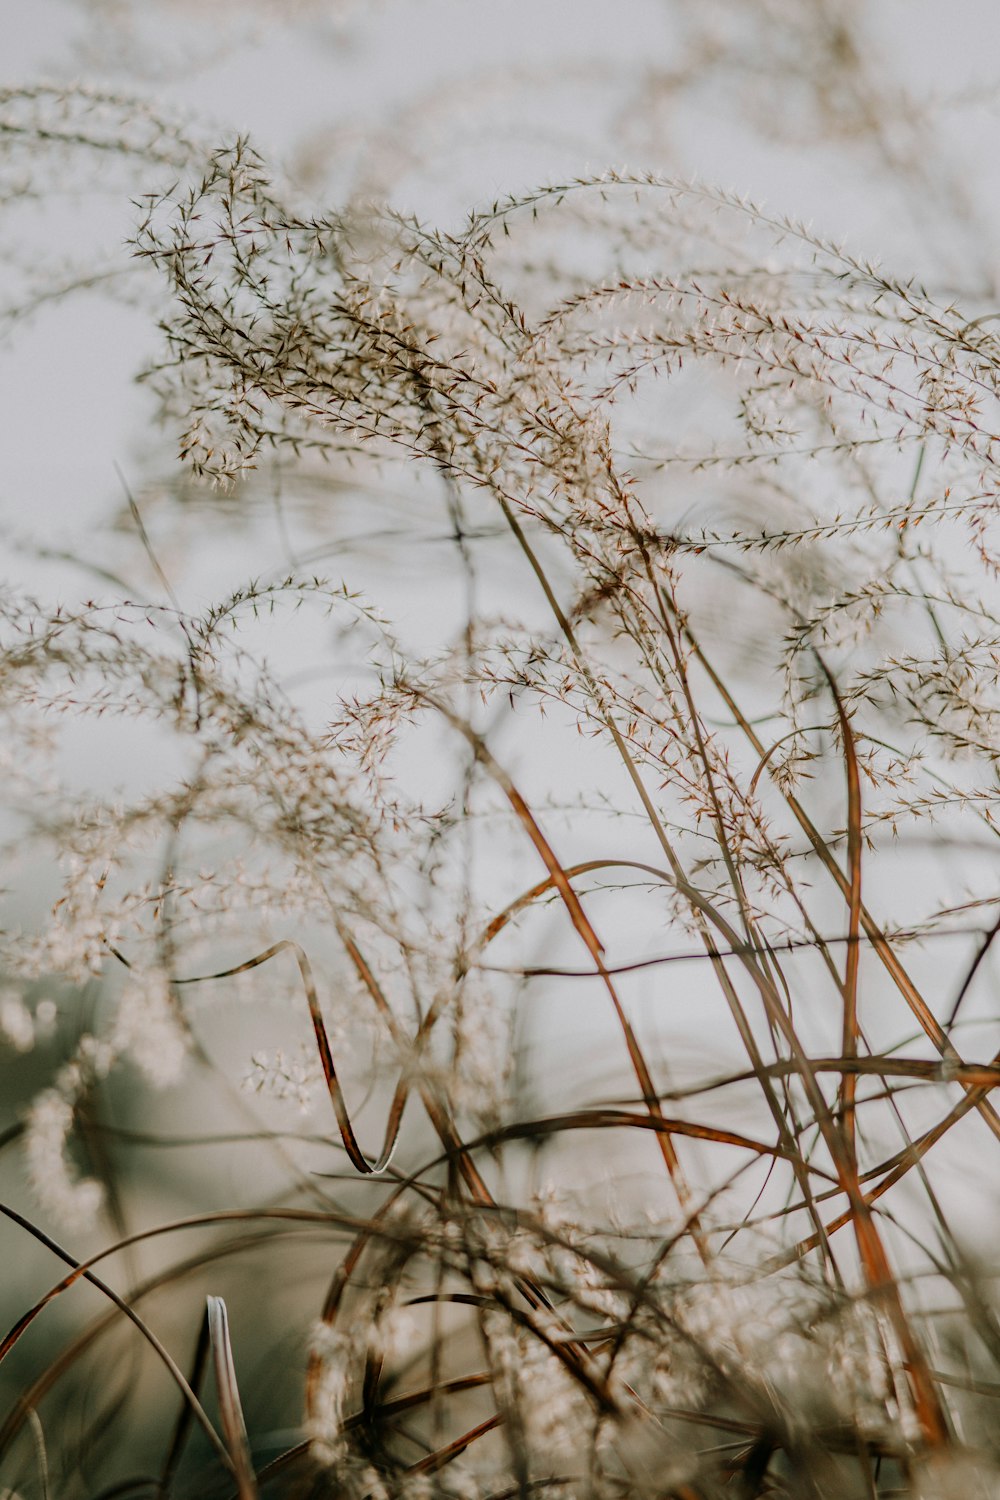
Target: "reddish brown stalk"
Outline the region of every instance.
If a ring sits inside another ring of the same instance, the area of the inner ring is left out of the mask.
[[[179,1367],[162,1343],[130,1304],[91,1271],[84,1268],[70,1254],[23,1216],[7,1205],[0,1203],[0,1213],[26,1231],[102,1293],[135,1327],[163,1364],[213,1447],[228,1469],[234,1472],[229,1452],[219,1436]],[[0,1354],[6,1353],[20,1335],[26,1323],[22,1318],[6,1338]]]
[[[902,965],[882,931],[862,903],[860,910],[860,925],[877,955],[923,1030],[944,1057],[957,1067],[965,1066],[962,1059]],[[779,788],[786,803],[817,855],[848,901],[850,897],[850,886],[821,835],[798,800],[787,788]],[[747,739],[759,755],[765,755],[765,747],[729,691],[708,660],[685,623],[685,630],[699,661]],[[970,1097],[972,1106],[977,1108],[994,1135],[1000,1140],[1000,1116],[982,1095]]]
[[[871,1204],[903,1178],[975,1105],[978,1099],[1000,1085],[1000,1053],[990,1065],[967,1064],[948,1072],[948,1079],[966,1086],[968,1091],[945,1117],[879,1167],[864,1175],[867,1179],[882,1172],[886,1174],[875,1188],[865,1194],[865,1201]],[[915,1060],[897,1060],[883,1063],[883,1059],[862,1059],[855,1062],[855,1071],[876,1072],[881,1076],[897,1076],[925,1078],[931,1081],[942,1081],[941,1065]],[[816,1236],[811,1236],[799,1242],[780,1262],[785,1264],[802,1257],[817,1245]],[[825,1226],[825,1232],[831,1235],[850,1221],[850,1212],[840,1215]]]
[[[467,740],[480,760],[503,791],[549,873],[549,878],[564,903],[572,923],[588,950],[610,998],[650,1118],[663,1120],[658,1094],[642,1050],[604,961],[604,948],[584,910],[564,868],[556,856],[533,814],[509,775],[490,752],[481,736],[444,706],[433,704]],[[711,1253],[697,1214],[691,1212],[691,1193],[669,1132],[658,1135],[661,1153],[682,1210],[689,1219],[693,1238],[704,1263],[709,1265]]]
[[[862,806],[859,770],[852,728],[834,679],[819,654],[815,654],[835,703],[844,751],[847,783],[847,839],[849,928],[843,987],[844,1002],[842,1052],[845,1059],[854,1060],[858,1047],[858,982],[860,951],[862,852]],[[846,1067],[840,1084],[840,1115],[849,1161],[857,1177],[855,1117],[856,1073]]]
[[[116,1323],[120,1309],[114,1307],[82,1332],[52,1360],[43,1372],[22,1392],[14,1406],[0,1424],[0,1453],[4,1452],[26,1421],[31,1410],[36,1407],[87,1349],[91,1348],[101,1335]],[[149,1278],[133,1289],[130,1298],[130,1306],[165,1287],[174,1285],[190,1275],[203,1272],[205,1266],[226,1256],[249,1252],[270,1238],[270,1231],[257,1235],[244,1234],[235,1240],[206,1250]],[[254,1213],[243,1210],[204,1216],[200,1222],[238,1218],[245,1219],[300,1216],[315,1211],[258,1211]],[[229,1466],[228,1452],[216,1433],[216,1442],[224,1463]],[[181,1221],[176,1225],[163,1226],[163,1232],[186,1226],[196,1221]],[[160,1233],[160,1228],[130,1238],[144,1238]],[[110,1247],[104,1254],[111,1254],[116,1247]]]
[[[412,1474],[421,1474],[437,1472],[463,1453],[476,1441],[502,1425],[503,1419],[499,1413],[495,1413],[444,1446],[420,1460],[404,1472]]]
[[[857,1172],[851,1156],[845,1161],[840,1137],[829,1115],[826,1103],[770,981],[747,954],[747,965],[753,975],[770,1014],[790,1044],[843,1188],[849,1197],[859,1252],[870,1292],[885,1304],[903,1350],[905,1367],[910,1380],[914,1403],[925,1441],[933,1448],[949,1442],[949,1433],[938,1393],[930,1376],[926,1362],[912,1333],[886,1253],[857,1182]],[[684,893],[723,930],[729,944],[738,947],[738,937],[719,914],[689,885]]]
[[[634,1129],[672,1135],[740,1148],[758,1155],[786,1160],[795,1160],[795,1150],[767,1144],[741,1133],[721,1127],[700,1124],[675,1117],[635,1114],[623,1109],[593,1107],[499,1127],[466,1143],[462,1149],[470,1151],[512,1140],[544,1139],[551,1135],[567,1131],[610,1128],[619,1129]]]
[[[849,1200],[849,1213],[870,1294],[885,1304],[903,1352],[903,1359],[924,1441],[931,1447],[945,1446],[951,1439],[940,1397],[906,1315],[892,1269],[858,1181],[854,1149],[853,1123],[845,1138],[846,1153],[842,1153],[821,1093],[801,1053],[797,1059],[814,1109]],[[857,1047],[856,990],[860,923],[877,931],[860,902],[860,789],[850,727],[831,678],[844,738],[848,768],[850,880],[843,876],[821,838],[789,792],[784,795],[849,901],[851,938],[845,987],[844,1053],[849,1057]],[[762,756],[764,748],[687,631],[693,648],[729,707]],[[933,1024],[930,1033],[948,1047],[947,1039],[921,999],[917,1018]],[[790,1032],[780,1006],[771,1000],[769,1008],[789,1040]],[[889,948],[880,933],[876,951]],[[846,1094],[853,1115],[853,1090]]]
[[[387,1169],[396,1146],[409,1087],[404,1078],[399,1081],[390,1108],[381,1153],[373,1163],[368,1160],[357,1139],[339,1080],[310,963],[304,950],[293,939],[282,939],[256,955],[231,968],[205,975],[180,979],[178,983],[191,984],[232,977],[257,967],[286,951],[294,956],[300,974],[313,1028],[317,1051],[342,1141],[352,1165],[363,1175],[380,1175]],[[353,944],[348,951],[363,977],[372,977]],[[380,1010],[391,1012],[379,990],[374,988]]]
[[[705,953],[713,965],[751,1063],[752,1075],[761,1081],[783,1148],[787,1153],[822,1244],[824,1239],[822,1222],[814,1203],[807,1168],[796,1148],[778,1101],[768,1084],[768,1077],[775,1069],[764,1063],[743,1008],[723,962],[723,956],[740,956],[755,950],[744,943],[737,949],[727,947],[724,955],[704,926],[702,937]],[[554,887],[551,875],[523,893],[488,922],[473,951],[482,951],[518,913]],[[594,870],[609,868],[637,868],[656,875],[658,879],[668,878],[663,871],[651,871],[650,867],[616,859],[590,860],[565,869],[569,880]]]
[[[899,1339],[924,1440],[933,1448],[950,1441],[944,1412],[925,1359],[913,1335],[896,1282],[869,1209],[858,1185],[856,1168],[845,1157],[843,1136],[837,1129],[808,1058],[769,978],[750,952],[742,955],[742,963],[757,987],[766,1010],[789,1047],[841,1185],[848,1198],[859,1254],[870,1292],[883,1302]],[[694,888],[686,884],[683,892],[694,908],[701,910],[731,946],[739,946],[739,938],[723,916]],[[661,871],[660,878],[670,881],[672,877]]]
[[[484,1207],[495,1207],[495,1201],[466,1147],[462,1143],[446,1105],[427,1081],[422,1079],[420,1086],[421,1098],[449,1162],[455,1165],[474,1202]],[[371,1228],[365,1227],[351,1246],[330,1285],[324,1303],[322,1318],[324,1322],[333,1322],[344,1291],[371,1237]],[[380,1012],[386,1016],[398,1045],[408,1046],[374,973],[352,938],[347,947],[358,974]],[[546,1293],[529,1278],[516,1278],[516,1284],[531,1306],[553,1311]],[[310,1358],[307,1376],[307,1411],[313,1412],[321,1366],[316,1355]],[[586,1350],[572,1342],[566,1346],[567,1357],[581,1365],[587,1358]],[[418,1044],[426,1035],[440,1012],[431,1008],[418,1034]],[[402,1079],[397,1089],[397,1100],[405,1084]]]
[[[571,623],[563,610],[511,504],[501,493],[498,498],[502,513],[537,580],[568,644],[592,692],[595,705],[623,762],[648,818],[666,857],[677,886],[688,896],[692,889],[675,854],[640,774],[612,714],[604,709],[601,694],[581,650]],[[742,1034],[746,1038],[750,1033],[744,1017],[741,1023],[739,1002],[722,964],[714,965],[723,982],[722,988]],[[678,1185],[680,1167],[672,1162],[673,1149],[667,1137],[661,1137],[661,1150],[682,1206],[689,1202],[689,1196],[682,1197]],[[707,1266],[709,1256],[700,1225],[696,1219],[692,1232],[703,1261]],[[711,945],[703,921],[703,904],[700,900],[693,903],[707,952],[711,953]],[[787,1128],[776,1100],[769,1096],[769,1106],[783,1135]],[[612,983],[599,954],[594,961],[610,989]],[[743,898],[736,872],[730,864],[730,871],[738,897]],[[720,826],[723,850],[728,860],[728,847]],[[758,1054],[754,1043],[749,1052],[752,1060]],[[612,997],[618,1011],[617,998],[612,990]]]

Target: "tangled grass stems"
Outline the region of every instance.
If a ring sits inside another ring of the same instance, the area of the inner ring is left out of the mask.
[[[311,217],[243,135],[218,149],[103,90],[40,88],[0,95],[0,164],[41,195],[44,154],[141,176],[133,267],[157,313],[161,344],[143,377],[177,443],[177,474],[158,510],[123,486],[150,586],[126,589],[110,542],[89,569],[99,600],[2,599],[0,701],[10,745],[11,845],[64,863],[50,916],[4,937],[0,1032],[23,1069],[50,1060],[0,1144],[26,1162],[36,1203],[3,1214],[70,1269],[24,1303],[0,1349],[15,1394],[0,1431],[1,1483],[16,1494],[332,1495],[381,1500],[576,1494],[617,1499],[968,1493],[995,1480],[999,1343],[988,1253],[974,1223],[984,1173],[956,1191],[961,1152],[996,1150],[1000,1059],[986,985],[998,924],[957,930],[950,920],[996,902],[988,860],[970,856],[951,883],[932,879],[936,819],[961,853],[966,828],[995,836],[1000,663],[995,525],[1000,359],[990,309],[977,294],[894,273],[729,191],[644,170],[573,176],[475,208],[457,231],[353,200]],[[215,484],[224,525],[259,539],[259,497],[273,483],[286,556],[192,608],[184,558],[163,564],[158,537],[183,524],[188,476]],[[310,573],[370,529],[403,565],[425,541],[450,560],[419,583],[420,631],[397,619],[393,590]],[[152,774],[121,795],[79,788],[72,724],[138,731]],[[859,50],[829,25],[824,45],[881,158],[919,171],[872,109]],[[166,1396],[138,1351],[116,1370],[124,1316],[170,1376]],[[929,829],[931,860],[908,868],[897,852],[911,827]],[[941,959],[943,938],[979,939],[964,960]],[[222,1164],[225,1141],[256,1158],[252,1169]],[[327,1111],[290,1129],[288,1101]],[[113,1304],[85,1321],[86,1284]],[[204,1238],[185,1259],[168,1248],[187,1233]],[[92,1269],[113,1257],[124,1290]],[[404,501],[378,529],[388,492]]]

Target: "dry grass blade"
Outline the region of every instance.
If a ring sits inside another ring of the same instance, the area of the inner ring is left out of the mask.
[[[237,1381],[230,1337],[227,1308],[223,1298],[210,1295],[207,1299],[206,1318],[212,1354],[221,1420],[233,1471],[236,1477],[240,1500],[256,1500],[258,1489]]]
[[[79,1266],[72,1256],[41,1230],[8,1205],[0,1204],[0,1213],[26,1231],[107,1297],[134,1326],[165,1367],[206,1436],[228,1468],[230,1464],[229,1453],[179,1367],[162,1343],[129,1303],[92,1272]],[[34,1310],[19,1321],[8,1333],[0,1346],[0,1359],[7,1353],[36,1315]],[[0,1451],[13,1426],[17,1426],[18,1418],[31,1409],[30,1403],[20,1402],[14,1413],[8,1416],[0,1433]]]
[[[587,916],[567,874],[525,800],[508,774],[491,753],[482,738],[447,708],[436,702],[434,706],[466,737],[477,755],[503,790],[517,818],[526,831],[549,873],[549,878],[566,908],[574,928],[581,937],[608,992],[644,1101],[652,1119],[662,1120],[658,1096],[646,1059],[604,961],[604,947]],[[687,1211],[691,1203],[691,1192],[668,1130],[662,1129],[657,1136],[661,1153],[682,1209]],[[691,1219],[691,1233],[705,1264],[711,1259],[708,1245],[695,1214]]]
[[[843,744],[847,783],[847,840],[849,921],[844,981],[844,1008],[842,1049],[845,1059],[854,1059],[858,1050],[859,1025],[858,1004],[862,899],[862,805],[859,769],[853,730],[834,678],[817,652],[817,660],[834,700]],[[848,1068],[842,1078],[840,1094],[841,1119],[850,1158],[856,1159],[855,1118],[856,1074]]]

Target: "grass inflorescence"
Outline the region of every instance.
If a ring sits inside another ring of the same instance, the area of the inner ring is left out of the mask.
[[[111,91],[45,85],[0,95],[0,159],[14,197],[44,195],[44,161],[123,173],[136,207],[129,261],[109,269],[153,308],[159,343],[142,376],[176,452],[126,499],[105,554],[38,548],[88,580],[73,600],[7,592],[0,601],[9,852],[53,887],[48,914],[5,931],[0,1026],[15,1105],[0,1140],[31,1188],[0,1203],[25,1278],[1,1351],[0,1482],[6,1495],[469,1497],[987,1496],[996,1484],[1000,1346],[990,1254],[1000,1055],[992,1010],[1000,647],[994,470],[1000,468],[1000,345],[984,291],[922,285],[733,192],[649,169],[584,173],[494,200],[447,228],[358,196],[314,215],[244,135],[218,147]],[[851,15],[787,6],[779,38],[819,131],[856,122],[867,149],[960,222],[967,210],[920,154],[918,121],[877,111]],[[690,65],[745,83],[737,55],[689,16]],[[199,525],[219,557],[217,589],[184,586]],[[14,318],[90,285],[76,273],[10,306]],[[130,771],[110,792],[80,724]],[[259,572],[239,571],[261,535],[270,551]],[[140,586],[117,561],[127,535]]]

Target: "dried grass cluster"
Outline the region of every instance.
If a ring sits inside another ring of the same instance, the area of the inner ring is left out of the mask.
[[[0,1023],[14,1078],[32,1066],[31,1101],[1,1139],[28,1166],[32,1206],[2,1205],[35,1286],[0,1350],[17,1380],[0,1432],[0,1479],[9,1495],[290,1494],[371,1497],[992,1495],[1000,1344],[987,1247],[1000,1063],[991,994],[1000,658],[996,533],[1000,352],[988,287],[924,288],[732,193],[648,171],[604,170],[489,203],[449,231],[355,196],[313,217],[243,137],[218,150],[112,93],[47,86],[0,98],[0,172],[11,200],[44,191],[54,154],[80,172],[102,154],[141,189],[131,266],[108,269],[158,310],[160,348],[143,375],[180,457],[125,513],[148,556],[149,597],[118,587],[105,560],[99,598],[3,597],[2,703],[13,849],[63,870],[49,921],[5,933]],[[872,80],[852,6],[687,6],[684,65],[644,80],[647,115],[711,75],[760,98],[750,61],[763,56],[824,141],[845,137],[962,226],[970,211],[934,163],[925,120]],[[200,608],[185,603],[164,545],[182,570],[192,523],[243,541],[276,500],[290,557]],[[152,772],[129,794],[81,789],[72,736],[81,716],[109,723]],[[419,568],[420,623],[395,621],[394,571]],[[76,272],[11,301],[17,316],[93,279]],[[85,1281],[101,1300],[58,1322]],[[326,675],[300,692],[299,658]],[[52,1254],[69,1269],[46,1291]]]

